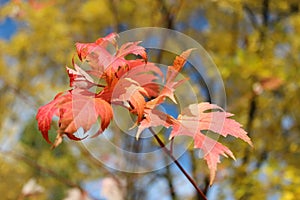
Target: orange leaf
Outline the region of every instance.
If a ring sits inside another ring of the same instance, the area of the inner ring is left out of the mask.
[[[69,138],[80,128],[83,128],[84,132],[88,131],[97,120],[100,116],[101,124],[100,133],[104,131],[107,127],[112,119],[113,115],[112,109],[109,103],[104,100],[100,98],[96,98],[93,94],[85,93],[81,93],[75,90],[74,90],[64,97],[64,101],[59,105],[60,117],[59,124],[60,132],[66,133]]]
[[[186,62],[187,59],[192,51],[196,49],[189,49],[187,50],[182,53],[180,54],[182,55],[176,56],[176,57],[173,63],[173,67],[172,68],[176,71],[178,72],[181,71],[182,68]]]
[[[38,128],[41,132],[43,137],[47,142],[51,144],[51,141],[49,140],[48,131],[49,131],[51,127],[51,123],[53,116],[58,115],[58,107],[57,105],[60,101],[62,93],[60,93],[56,95],[56,96],[52,101],[45,105],[40,107],[37,113],[36,117],[38,124]]]

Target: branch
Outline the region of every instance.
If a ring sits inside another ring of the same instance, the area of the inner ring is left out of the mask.
[[[196,160],[195,155],[193,151],[188,151],[190,155],[190,157],[192,164],[192,176],[196,178],[193,178],[197,181],[196,164]],[[207,195],[209,188],[209,175],[205,175],[204,180],[204,184],[202,188],[204,194]],[[195,198],[198,200],[202,200],[202,197],[198,192]]]
[[[163,157],[165,158],[164,160],[167,165],[166,168],[166,170],[165,177],[168,183],[170,196],[171,196],[172,200],[174,200],[178,199],[175,189],[173,182],[170,166],[170,165],[167,164],[167,160],[168,161],[167,157]],[[170,153],[172,153],[172,150],[170,150]]]
[[[262,8],[263,24],[266,29],[269,25],[269,11],[270,13],[269,8],[269,0],[263,0],[262,5],[263,3]]]
[[[22,154],[18,154],[14,152],[10,151],[4,151],[1,149],[0,148],[0,153],[4,154],[5,155],[9,155],[13,158],[17,160],[22,161],[28,165],[32,167],[53,177],[58,181],[69,187],[74,188],[76,188],[80,190],[82,194],[87,192],[79,185],[66,178],[63,177],[54,171],[39,164],[35,161],[29,158]],[[92,199],[94,198],[90,197],[88,198],[92,198]],[[22,197],[18,197],[21,198],[22,200]]]
[[[259,29],[259,27],[257,19],[254,13],[250,8],[248,5],[244,4],[243,7],[243,8],[248,16],[250,21],[252,25],[255,29]]]
[[[114,23],[114,28],[117,33],[119,33],[121,31],[120,28],[120,22],[118,14],[118,10],[117,8],[116,1],[114,0],[108,0],[108,1],[110,8],[111,13],[113,17]]]
[[[170,151],[170,150],[166,148],[164,143],[163,142],[156,134],[153,130],[152,128],[149,128],[150,131],[165,153],[170,157],[181,171],[189,181],[194,187],[201,197],[205,200],[207,200],[206,196],[204,194],[201,190],[197,185],[197,184],[193,179],[185,170],[182,166],[173,155]]]
[[[49,175],[55,178],[60,182],[70,187],[78,188],[79,190],[84,191],[82,187],[79,185],[61,176],[54,171],[39,164],[35,161],[26,157],[25,155],[15,153],[10,151],[11,152],[5,152],[5,155],[9,154],[10,155],[14,158],[18,160],[20,160],[24,162],[28,165],[35,168],[36,169],[40,171],[44,172]]]

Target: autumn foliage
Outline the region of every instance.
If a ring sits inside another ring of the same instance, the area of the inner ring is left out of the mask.
[[[211,184],[214,179],[217,168],[221,155],[230,157],[234,159],[233,153],[227,147],[204,134],[205,131],[210,131],[225,137],[229,135],[239,138],[252,145],[250,139],[239,123],[230,118],[233,114],[225,112],[221,107],[216,105],[207,103],[202,103],[190,105],[186,108],[175,118],[168,114],[156,108],[168,98],[176,104],[175,91],[185,80],[178,80],[178,76],[192,50],[187,50],[175,58],[173,65],[169,66],[165,75],[160,68],[147,60],[146,49],[139,45],[140,42],[131,42],[118,46],[116,39],[118,35],[113,33],[103,38],[100,38],[93,43],[77,43],[76,47],[79,60],[81,62],[80,66],[73,61],[73,68],[66,68],[70,81],[71,90],[59,93],[51,102],[43,106],[39,109],[36,117],[38,122],[39,129],[46,141],[55,147],[61,143],[64,135],[73,140],[80,140],[85,138],[79,138],[75,134],[79,128],[83,129],[85,133],[96,123],[100,120],[100,128],[94,136],[101,134],[109,125],[114,116],[112,106],[113,105],[121,106],[128,109],[129,112],[136,116],[136,126],[138,127],[136,138],[138,139],[140,135],[145,129],[158,126],[162,126],[172,129],[170,135],[170,139],[183,135],[192,137],[194,141],[194,147],[203,151],[205,159],[210,170],[210,174]],[[53,143],[49,140],[48,132],[50,129],[52,120],[54,116],[58,117],[58,127],[56,139]],[[162,87],[158,82],[158,80],[163,80]]]

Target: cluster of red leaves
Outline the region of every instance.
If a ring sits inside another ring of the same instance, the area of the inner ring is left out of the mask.
[[[204,157],[210,170],[211,182],[214,180],[217,165],[220,161],[220,155],[234,157],[232,152],[225,146],[202,133],[209,130],[225,137],[230,135],[243,140],[252,145],[247,133],[242,129],[240,124],[231,118],[232,114],[226,112],[221,108],[214,104],[204,103],[194,104],[184,109],[177,119],[157,109],[158,105],[164,102],[167,97],[175,103],[174,92],[177,87],[186,80],[175,80],[184,65],[192,49],[186,51],[175,58],[173,65],[168,67],[167,72],[165,77],[160,69],[155,65],[147,61],[147,57],[144,47],[138,46],[139,42],[130,42],[118,47],[116,40],[117,35],[113,33],[92,43],[76,43],[78,57],[85,69],[81,68],[73,62],[73,68],[67,68],[67,72],[69,76],[71,89],[65,92],[60,93],[49,103],[41,107],[38,111],[37,115],[38,127],[46,141],[52,143],[49,139],[48,134],[53,116],[59,117],[57,136],[53,146],[55,147],[60,144],[64,135],[73,140],[79,140],[83,139],[75,136],[76,131],[81,128],[86,132],[100,119],[101,125],[96,135],[101,134],[109,125],[113,117],[112,105],[117,105],[125,107],[133,114],[137,116],[136,124],[138,127],[136,138],[138,139],[143,130],[151,127],[162,126],[168,128],[172,128],[170,139],[180,135],[186,135],[193,138],[195,148],[201,149],[204,153]],[[165,81],[162,87],[156,81],[160,78]],[[135,55],[134,60],[126,59],[129,54]],[[109,51],[113,46],[114,52]]]

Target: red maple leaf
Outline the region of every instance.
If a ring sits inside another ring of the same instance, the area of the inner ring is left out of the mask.
[[[217,165],[220,161],[220,155],[234,157],[231,151],[227,147],[203,134],[203,132],[208,130],[218,134],[225,137],[228,135],[231,135],[235,137],[243,140],[252,146],[251,141],[247,134],[239,123],[229,117],[234,116],[230,113],[227,113],[220,107],[216,105],[207,103],[202,103],[198,104],[192,104],[187,108],[179,115],[177,119],[179,123],[173,124],[173,129],[170,135],[170,138],[181,135],[185,135],[193,137],[195,142],[195,148],[200,148],[205,154],[204,158],[206,161],[210,170],[210,183],[212,183],[214,179],[217,167]]]
[[[42,134],[45,140],[49,143],[51,143],[50,139],[49,141],[48,131],[50,130],[51,126],[51,122],[54,115],[58,116],[58,109],[59,111],[57,104],[60,102],[62,93],[60,93],[56,95],[56,96],[52,101],[45,105],[40,107],[37,113],[36,118],[38,123],[38,127]]]
[[[110,122],[113,116],[112,108],[109,103],[104,100],[100,98],[96,98],[91,94],[84,93],[82,94],[76,90],[72,90],[65,94],[61,94],[52,101],[39,109],[36,117],[38,122],[39,129],[42,133],[47,142],[52,143],[49,139],[48,134],[53,116],[59,116],[59,126],[58,135],[66,134],[70,139],[76,140],[80,140],[80,138],[77,138],[74,134],[80,127],[85,131],[89,130],[99,117],[101,120],[101,127],[97,134],[102,132],[106,129]]]
[[[176,120],[171,116],[159,110],[155,109],[145,109],[144,112],[144,119],[141,121],[139,127],[138,125],[138,130],[136,135],[136,139],[139,139],[140,136],[143,131],[148,128],[152,127],[163,126],[167,128],[168,128],[172,126],[176,123]]]
[[[146,107],[149,108],[153,108],[160,104],[164,101],[166,97],[170,98],[175,104],[176,102],[174,95],[175,89],[187,80],[187,79],[178,80],[178,81],[175,80],[177,76],[186,62],[187,59],[190,54],[194,49],[190,49],[185,51],[180,55],[176,57],[173,63],[173,66],[168,66],[166,78],[166,81],[163,88],[155,99],[150,100],[152,101],[147,102]]]
[[[139,83],[129,78],[123,78],[118,81],[118,82],[114,89],[112,96],[112,102],[116,104],[122,105],[128,108],[132,113],[136,113],[138,116],[138,121],[141,121],[142,117],[143,117],[145,101],[144,96],[148,95],[146,90],[142,87],[139,84]]]
[[[73,87],[83,88],[87,88],[87,89],[95,85],[93,78],[85,71],[78,66],[79,65],[74,64],[74,66],[75,70],[70,68],[66,67],[68,75],[69,75],[70,81],[70,86]]]
[[[59,104],[60,117],[59,124],[60,132],[67,134],[67,136],[73,135],[79,128],[83,128],[84,132],[88,131],[97,120],[99,116],[101,120],[101,127],[99,133],[103,132],[108,126],[113,116],[111,105],[103,99],[95,97],[93,93],[84,92],[73,90],[67,95],[65,95],[63,101]]]
[[[106,48],[108,44],[113,44],[115,47],[116,43],[116,38],[118,35],[114,33],[112,33],[106,36],[107,37],[97,39],[95,43],[76,43],[76,48],[78,56],[81,61],[84,59],[86,59],[87,55],[90,55],[93,50],[97,47],[99,47]]]
[[[118,77],[127,78],[129,78],[135,81],[142,87],[146,90],[148,98],[149,97],[157,97],[160,91],[160,86],[155,81],[163,77],[163,73],[162,72],[154,63],[150,63],[150,62],[145,63],[140,60],[138,60],[138,62],[134,61],[130,61],[130,64],[127,72],[125,73],[119,73],[123,71],[119,70],[118,75]]]
[[[139,55],[145,60],[147,60],[146,52],[144,47],[137,45],[141,42],[130,42],[123,44],[118,50],[115,41],[116,34],[112,34],[107,36],[108,37],[98,39],[95,43],[76,43],[77,53],[81,61],[83,60],[87,60],[92,69],[101,75],[104,71],[108,72],[113,73],[117,72],[120,66],[130,65],[130,61],[125,58],[127,56],[131,54],[135,55]],[[115,52],[111,53],[107,50],[108,44],[113,44],[115,47]]]

